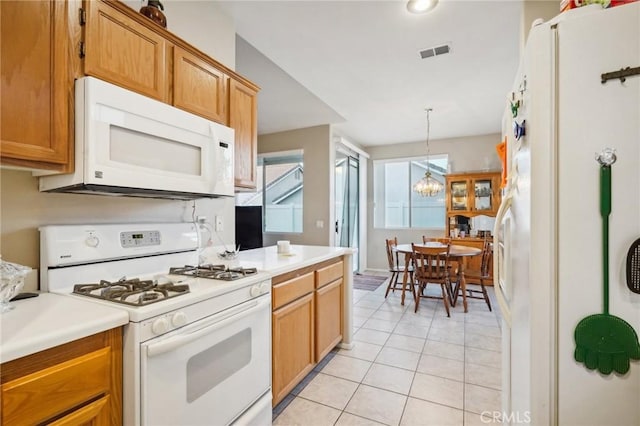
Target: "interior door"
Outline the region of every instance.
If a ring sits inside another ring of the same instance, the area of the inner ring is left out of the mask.
[[[335,215],[336,219],[335,228],[335,246],[346,247],[359,248],[359,159],[344,152],[338,150],[336,153],[335,174]],[[353,268],[355,272],[359,269],[359,260],[358,256],[354,256],[353,261]]]

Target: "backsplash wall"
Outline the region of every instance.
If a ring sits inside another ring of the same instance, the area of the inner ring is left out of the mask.
[[[39,226],[55,224],[82,224],[105,223],[178,222],[191,221],[193,201],[160,200],[140,198],[74,194],[39,193],[38,188],[38,181],[30,172],[1,169],[0,174],[0,252],[3,260],[14,262],[39,269]],[[211,223],[216,215],[223,217],[224,230],[218,234],[227,246],[235,247],[235,202],[233,197],[225,198],[196,200],[196,215],[205,216]],[[218,239],[213,245],[221,245]]]

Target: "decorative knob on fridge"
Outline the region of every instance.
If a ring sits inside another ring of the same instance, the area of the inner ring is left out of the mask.
[[[169,324],[167,319],[163,317],[164,318],[159,318],[154,321],[152,325],[152,332],[157,335],[162,334],[167,332],[169,328]]]
[[[187,322],[187,317],[185,313],[181,311],[175,313],[172,317],[171,322],[174,327],[180,327],[186,324]]]

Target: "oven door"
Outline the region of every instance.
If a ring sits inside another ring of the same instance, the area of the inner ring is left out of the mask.
[[[141,345],[141,416],[143,425],[225,425],[230,423],[270,389],[271,373],[271,354],[270,295],[265,295],[218,313]]]

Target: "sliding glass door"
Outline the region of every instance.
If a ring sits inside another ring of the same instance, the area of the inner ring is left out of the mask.
[[[338,150],[336,152],[335,175],[335,215],[336,219],[335,228],[335,246],[348,247],[359,248],[359,159],[355,157]],[[359,270],[359,256],[354,256],[354,271]]]

